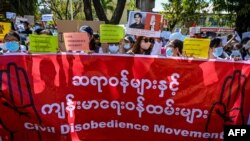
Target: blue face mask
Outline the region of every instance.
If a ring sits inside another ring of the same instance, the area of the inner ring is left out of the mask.
[[[166,50],[166,56],[173,56],[173,49],[168,47]]]
[[[125,49],[129,49],[130,48],[130,44],[128,43],[127,42],[124,46]]]
[[[213,55],[216,57],[217,57],[221,56],[223,52],[223,48],[222,47],[218,47],[214,49]]]
[[[241,56],[241,54],[239,50],[232,50],[232,54],[230,55],[235,56]]]
[[[34,30],[41,29],[41,27],[37,25],[35,27],[34,25]]]
[[[109,49],[110,53],[117,53],[119,49],[119,46],[115,45],[109,45]]]
[[[19,43],[14,41],[10,41],[12,42],[5,42],[5,45],[6,49],[10,51],[11,52],[15,52],[19,50]]]

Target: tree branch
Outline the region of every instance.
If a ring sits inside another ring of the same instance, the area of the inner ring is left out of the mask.
[[[93,2],[94,7],[97,15],[100,21],[106,21],[104,22],[108,24],[109,22],[110,24],[109,20],[108,20],[104,10],[101,4],[100,0],[95,0],[95,2]]]
[[[84,5],[84,9],[85,19],[87,20],[91,20],[92,22],[93,18],[92,9],[91,4],[91,0],[83,0]]]
[[[121,18],[123,13],[126,2],[126,0],[118,0],[117,3],[116,8],[112,16],[110,23],[115,24],[119,24]]]

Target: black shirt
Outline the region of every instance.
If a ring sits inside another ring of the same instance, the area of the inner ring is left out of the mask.
[[[144,29],[144,24],[140,23],[139,24],[135,23],[131,24],[129,27],[131,28]]]

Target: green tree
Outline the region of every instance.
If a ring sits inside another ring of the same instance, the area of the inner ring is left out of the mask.
[[[46,5],[47,5],[57,19],[64,20],[71,19],[70,6],[71,6],[70,4],[70,0],[42,0],[41,4]],[[72,0],[73,2],[72,1],[73,13],[73,18],[75,18],[81,11],[82,5],[82,1],[78,0],[76,1]]]
[[[106,15],[108,11],[109,11],[113,12],[114,10],[114,5],[113,7],[114,3],[113,0],[101,0],[101,4],[104,10],[104,11]]]
[[[22,0],[8,0],[10,1],[5,1],[8,2],[10,5],[10,11],[17,13],[17,15],[23,16],[24,15],[34,15],[37,11],[37,0],[24,0],[26,1]]]
[[[105,15],[105,10],[103,6],[102,5],[100,0],[95,0],[93,3],[96,13],[97,16],[100,21],[105,21],[105,23],[114,24],[119,24],[121,18],[125,7],[126,1],[127,0],[117,0],[117,2],[115,8],[115,9],[112,16],[110,20],[108,19],[106,13]]]
[[[208,4],[208,3],[205,1],[207,0],[169,0],[168,3],[162,4],[164,9],[164,12],[161,12],[168,21],[168,26],[171,31],[176,25],[186,25],[187,23],[194,22],[198,21],[199,17],[205,13],[203,12],[207,12],[202,10],[209,5]]]
[[[209,1],[213,2],[215,12],[216,11],[225,11],[231,13],[231,15],[236,15],[235,25],[236,29],[240,34],[242,33],[250,30],[250,1],[248,0],[211,0]]]
[[[130,0],[127,5],[129,11],[130,9],[131,11],[136,9],[136,1],[134,0]]]

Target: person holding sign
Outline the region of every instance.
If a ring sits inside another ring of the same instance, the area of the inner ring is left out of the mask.
[[[243,59],[242,56],[241,52],[240,51],[242,47],[243,46],[239,43],[237,43],[233,45],[233,47],[232,52],[230,56],[230,60],[239,61]]]
[[[85,25],[80,27],[80,32],[87,32],[88,34],[89,39],[90,43],[89,41],[89,47],[90,51],[96,52],[96,53],[100,50],[95,47],[97,47],[95,43],[95,40],[93,34],[94,33],[92,28],[89,26]]]
[[[143,36],[139,36],[136,41],[133,47],[131,47],[133,48],[126,53],[131,54],[139,54],[150,55],[152,49],[154,45],[154,39],[152,38],[147,37]]]
[[[26,46],[22,45],[20,45],[20,41],[21,41],[20,37],[16,32],[12,31],[10,32],[9,33],[5,35],[3,42],[4,42],[3,52],[6,53],[24,52],[26,52],[28,50]]]
[[[124,36],[126,37],[122,40],[121,44],[120,53],[124,54],[125,53],[129,51],[133,46],[134,44],[134,39],[130,36],[126,35],[128,36]]]
[[[108,50],[110,54],[119,54],[119,51],[120,47],[119,43],[108,43]]]
[[[142,22],[142,14],[140,13],[136,13],[135,12],[134,17],[135,22],[129,26],[131,28],[144,29],[144,24]]]
[[[179,57],[183,56],[182,54],[183,46],[183,42],[177,39],[171,41],[170,42],[166,47],[166,56],[169,57]]]
[[[211,40],[210,44],[209,59],[229,59],[229,57],[227,53],[223,50],[222,44],[222,40],[219,38],[215,38]]]
[[[250,40],[244,45],[243,46],[245,50],[247,55],[243,58],[245,59],[243,60],[250,61]]]

